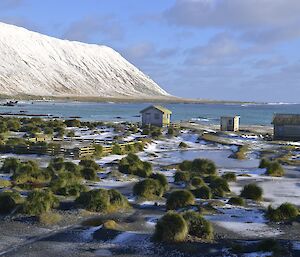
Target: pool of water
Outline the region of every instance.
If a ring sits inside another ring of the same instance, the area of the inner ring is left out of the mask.
[[[257,168],[259,165],[259,160],[251,156],[251,158],[244,160],[240,160],[229,158],[229,156],[233,153],[229,150],[189,150],[185,151],[176,151],[164,152],[161,157],[155,160],[155,163],[163,165],[168,165],[172,164],[179,163],[185,160],[193,160],[197,158],[203,158],[212,160],[216,163],[217,167],[222,168],[239,168],[244,169],[242,168],[248,169]]]

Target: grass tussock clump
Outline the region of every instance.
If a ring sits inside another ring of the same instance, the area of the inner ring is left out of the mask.
[[[19,184],[27,184],[25,183],[32,184],[40,184],[44,183],[49,182],[51,178],[51,174],[46,170],[42,169],[40,169],[36,161],[28,160],[30,161],[21,162],[17,162],[17,167],[14,167],[13,174],[11,178],[14,183]],[[11,162],[13,166],[16,164]],[[12,165],[10,169],[11,171],[12,169]]]
[[[116,190],[97,189],[86,192],[82,192],[78,198],[76,199],[76,203],[80,206],[89,211],[96,212],[105,212],[103,213],[112,212],[128,208],[129,204],[126,198],[119,192]]]
[[[240,206],[245,206],[245,200],[241,197],[232,197],[228,200],[228,204]]]
[[[172,192],[167,199],[166,206],[168,210],[174,210],[185,207],[191,205],[193,205],[195,202],[195,198],[193,194],[190,191],[186,190],[179,190]]]
[[[231,157],[232,158],[240,160],[243,160],[247,158],[247,154],[249,150],[249,146],[245,145],[241,145],[243,146],[239,146],[237,151],[232,154]]]
[[[116,230],[118,226],[118,224],[113,220],[108,220],[103,223],[103,227],[106,229],[112,230]]]
[[[149,178],[141,181],[135,184],[133,188],[133,194],[136,196],[150,200],[156,199],[162,196],[164,192],[164,188],[160,183],[158,180],[152,179]]]
[[[229,193],[230,191],[230,189],[227,180],[224,179],[224,178],[216,176],[217,177],[213,177],[210,182],[209,185],[212,191],[213,195],[217,196],[218,197],[224,197],[226,193]]]
[[[162,135],[162,129],[160,127],[154,126],[145,126],[143,129],[142,133],[143,135],[147,135],[152,138],[155,139],[157,139],[161,137]]]
[[[169,186],[168,181],[166,176],[160,173],[155,173],[151,175],[150,178],[157,180],[163,188],[164,190],[165,193],[169,188]]]
[[[289,255],[285,248],[282,246],[281,246],[279,242],[274,239],[270,239],[272,238],[268,239],[265,239],[258,243],[257,247],[257,251],[266,252],[272,252],[272,256],[276,256],[280,257],[283,256],[287,256]]]
[[[271,206],[269,206],[266,213],[266,217],[270,220],[276,222],[287,221],[295,218],[298,217],[299,213],[299,212],[298,208],[294,205],[290,203],[282,203],[278,208],[274,208]]]
[[[201,175],[211,175],[216,174],[216,166],[214,162],[210,160],[206,159],[196,159],[192,161],[183,161],[183,162],[179,164],[179,169],[182,171],[189,171],[189,172]]]
[[[204,219],[202,215],[196,212],[192,211],[188,211],[184,213],[183,212],[183,217],[186,222],[187,222],[188,228],[188,234],[203,240],[212,240],[214,236],[213,233],[213,228],[210,222],[205,219]]]
[[[193,190],[192,191],[192,192],[196,198],[205,199],[210,199],[212,198],[212,194],[211,190],[208,186],[204,185],[205,186],[202,186]]]
[[[10,214],[23,200],[19,193],[11,191],[5,191],[0,193],[0,214]]]
[[[174,182],[177,183],[185,183],[189,182],[190,178],[190,176],[189,172],[185,171],[176,171],[174,175]]]
[[[185,240],[188,234],[188,226],[182,215],[179,214],[174,212],[168,212],[168,213],[163,216],[163,217],[159,219],[156,225],[154,234],[153,236],[154,240],[161,242],[174,243],[186,241]]]
[[[78,197],[79,196],[81,192],[83,192],[87,191],[87,187],[81,184],[82,180],[82,179],[78,177],[74,174],[70,172],[62,171],[64,172],[60,172],[51,182],[50,185],[51,189],[55,194],[59,195],[70,196],[74,196]]]
[[[62,220],[62,216],[60,214],[56,213],[49,211],[51,212],[45,212],[40,214],[38,217],[39,222],[44,225],[49,226],[55,225],[61,221]]]
[[[189,147],[185,142],[180,142],[178,146],[180,149],[185,149]]]
[[[279,177],[284,176],[285,172],[283,168],[279,162],[277,161],[271,161],[267,159],[263,158],[260,163],[259,168],[266,168],[266,175],[272,176],[275,177]]]
[[[245,185],[241,192],[240,196],[244,198],[249,199],[256,201],[261,201],[263,198],[263,189],[255,184],[251,183],[252,184]]]
[[[223,174],[222,177],[223,178],[228,182],[236,182],[237,178],[236,179],[236,174],[233,172],[230,172]]]
[[[123,173],[128,174],[135,175],[141,177],[149,177],[152,173],[152,167],[151,163],[141,161],[137,155],[131,153],[127,156],[120,160],[119,165],[119,171]]]
[[[53,208],[58,207],[59,203],[59,202],[56,196],[49,190],[35,190],[30,193],[29,194],[23,206],[23,211],[27,214],[35,216],[41,215],[43,213],[48,212]]]
[[[0,179],[0,188],[7,188],[11,186],[11,182],[8,180],[4,180]]]
[[[191,179],[191,184],[192,186],[198,188],[196,187],[201,187],[205,185],[205,183],[203,179],[200,177],[196,176]]]

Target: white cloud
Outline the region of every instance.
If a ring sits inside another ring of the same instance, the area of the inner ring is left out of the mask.
[[[89,41],[93,36],[97,35],[102,38],[107,39],[111,41],[119,40],[123,38],[123,31],[119,23],[116,18],[111,16],[99,17],[89,16],[91,17],[86,17],[73,23],[69,25],[63,36],[65,39],[74,40],[85,42]]]
[[[229,65],[235,62],[240,58],[245,55],[244,51],[239,44],[233,37],[226,33],[221,33],[216,35],[205,45],[198,46],[190,49],[187,52],[187,58],[185,62],[186,65],[225,65]]]
[[[300,21],[300,0],[177,0],[174,6],[165,11],[164,15],[169,23],[179,26],[184,26],[198,28],[215,28],[236,31],[241,33],[243,38],[253,40],[261,41],[270,43],[287,39],[298,38],[300,35],[299,27]]]

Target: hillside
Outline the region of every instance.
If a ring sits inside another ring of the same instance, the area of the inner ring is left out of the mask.
[[[1,95],[8,95],[12,96],[21,95],[48,96],[116,97],[145,98],[167,97],[169,94],[161,88],[151,79],[126,60],[117,52],[106,46],[93,45],[57,39],[24,29],[16,26],[0,23],[0,85]]]

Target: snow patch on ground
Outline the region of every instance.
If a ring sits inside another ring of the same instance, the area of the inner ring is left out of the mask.
[[[260,210],[256,209],[245,208],[239,207],[233,207],[226,205],[223,207],[217,209],[222,213],[213,215],[207,215],[206,218],[212,222],[218,225],[243,236],[256,237],[262,238],[263,237],[270,237],[278,235],[282,233],[282,232],[271,227],[264,223],[268,222],[267,221],[264,216],[264,212]]]
[[[255,252],[251,253],[247,253],[242,255],[244,257],[267,257],[272,256],[273,253],[271,252]]]

